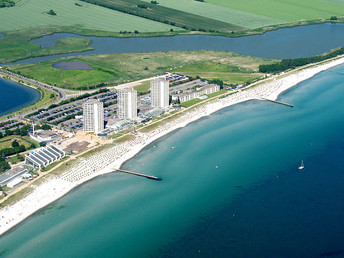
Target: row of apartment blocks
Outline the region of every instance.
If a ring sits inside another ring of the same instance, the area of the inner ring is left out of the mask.
[[[92,99],[83,104],[83,124],[84,122],[83,131],[86,132],[92,132],[96,134],[100,133],[104,128],[104,111],[103,104],[100,100]],[[118,91],[118,96],[117,100],[118,106],[118,115],[120,119],[126,119],[133,120],[137,119],[137,91],[131,88]],[[151,91],[151,107],[165,108],[169,106],[169,81],[163,78],[157,78],[150,81]]]
[[[97,134],[104,130],[104,112],[103,103],[95,99],[91,99],[83,104],[84,132],[93,132]],[[117,112],[119,119],[132,120],[137,120],[137,110],[138,106],[137,91],[132,88],[125,89],[118,90],[117,101],[118,107]],[[169,107],[169,96],[170,94],[169,81],[164,78],[157,78],[150,81],[151,102],[150,103],[151,107],[163,109]],[[207,81],[202,85],[196,85],[196,90],[190,90],[188,87],[188,92],[176,94],[172,96],[172,99],[179,100],[183,102],[196,98],[200,98],[203,95],[211,94],[220,90],[220,86],[215,84],[207,85]],[[183,85],[177,86],[175,87],[177,88]]]
[[[215,84],[210,84],[208,85],[203,87],[198,90],[196,89],[195,91],[189,92],[174,96],[173,97],[172,99],[176,99],[175,100],[179,98],[179,99],[181,103],[184,102],[197,98],[202,97],[200,96],[210,94],[220,90],[220,86]]]

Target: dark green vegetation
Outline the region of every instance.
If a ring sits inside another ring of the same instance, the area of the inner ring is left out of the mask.
[[[47,14],[54,16],[58,15],[54,12],[55,11],[51,9],[48,13],[47,11]]]
[[[20,128],[18,127],[13,130],[5,129],[5,132],[3,136],[1,133],[0,142],[0,157],[7,157],[11,155],[23,152],[27,150],[35,148],[39,146],[37,142],[29,138],[28,134],[31,129],[31,125],[25,125]],[[47,129],[48,127],[43,125],[43,127]],[[42,127],[37,126],[36,129],[37,129]]]
[[[344,47],[337,49],[326,54],[317,56],[304,58],[288,59],[284,59],[281,61],[277,63],[271,64],[263,64],[259,66],[259,71],[263,73],[276,73],[302,66],[312,63],[314,63],[322,61],[344,54]]]
[[[4,172],[9,169],[10,169],[10,165],[9,164],[5,159],[6,158],[0,157],[0,174]]]
[[[52,32],[59,31],[59,29],[50,28],[46,28],[41,30],[33,30],[31,29],[19,32],[15,31],[6,33],[4,37],[0,37],[0,63],[5,62],[9,62],[17,60],[31,57],[58,54],[64,53],[85,51],[94,49],[90,47],[91,40],[83,38],[69,38],[61,39],[57,41],[55,47],[47,47],[41,48],[39,44],[27,42],[31,39],[46,35]]]
[[[220,51],[203,51],[178,51],[146,53],[113,54],[84,56],[74,58],[66,58],[55,61],[50,61],[33,64],[23,64],[8,67],[13,71],[24,75],[59,87],[77,89],[93,88],[103,82],[102,86],[118,84],[151,77],[169,71],[184,73],[193,77],[199,76],[203,78],[212,79],[219,79],[228,84],[242,83],[264,75],[258,73],[258,67],[262,64],[270,64],[276,61],[244,56],[230,52]],[[87,63],[97,70],[65,70],[53,68],[52,64],[60,61],[66,62],[71,61],[79,61]]]
[[[0,0],[0,8],[9,7],[11,7],[15,5],[15,2],[14,2],[10,0]]]
[[[139,0],[80,0],[89,3],[94,4],[118,11],[130,14],[151,20],[160,22],[174,26],[180,27],[184,29],[193,31],[212,32],[219,32],[230,33],[234,31],[243,30],[243,27],[217,20],[174,9],[159,5]]]

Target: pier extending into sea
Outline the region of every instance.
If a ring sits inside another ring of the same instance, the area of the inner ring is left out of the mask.
[[[113,172],[120,172],[134,175],[138,176],[143,177],[154,180],[161,181],[162,179],[158,177],[144,174],[136,172],[135,172],[121,169],[117,169]]]
[[[294,107],[294,105],[290,104],[275,100],[273,100],[265,98],[260,98],[263,100],[278,104],[284,105],[290,107]]]

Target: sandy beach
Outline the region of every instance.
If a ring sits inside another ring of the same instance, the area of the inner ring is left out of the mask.
[[[250,100],[257,99],[264,99],[276,100],[280,94],[299,83],[312,77],[316,74],[330,68],[344,63],[344,56],[331,61],[315,66],[285,74],[274,76],[262,82],[260,82],[246,89],[223,98],[213,100],[208,103],[201,105],[189,110],[170,122],[164,124],[147,133],[140,133],[132,140],[122,143],[114,145],[93,155],[87,159],[79,158],[77,164],[70,170],[59,177],[47,181],[34,189],[32,193],[16,203],[0,210],[0,236],[15,226],[40,209],[65,195],[77,186],[93,178],[106,173],[110,173],[121,166],[124,162],[133,157],[149,144],[161,137],[171,132],[203,117],[211,114],[221,109]]]

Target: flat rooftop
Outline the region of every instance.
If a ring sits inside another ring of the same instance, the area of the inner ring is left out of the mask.
[[[18,175],[25,173],[27,170],[27,169],[21,166],[19,166],[14,168],[0,175],[0,185],[6,184],[4,182],[10,181],[9,180],[14,178]]]

